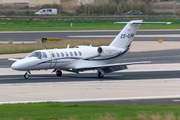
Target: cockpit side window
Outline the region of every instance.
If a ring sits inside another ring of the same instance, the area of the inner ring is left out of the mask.
[[[34,52],[31,57],[36,57],[40,59],[41,59],[42,55],[41,56],[41,52]]]
[[[44,52],[42,52],[43,58],[47,58],[47,54]]]
[[[32,57],[33,53],[31,53],[27,56],[29,57]]]

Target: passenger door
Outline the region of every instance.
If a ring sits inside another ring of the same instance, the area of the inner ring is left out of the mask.
[[[56,56],[54,52],[50,52],[51,59],[50,68],[54,68],[56,65],[57,61]]]

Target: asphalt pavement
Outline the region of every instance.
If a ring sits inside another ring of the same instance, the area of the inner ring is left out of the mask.
[[[5,97],[8,103],[21,103],[33,102],[40,101],[40,102],[45,100],[50,101],[59,102],[68,104],[72,103],[83,104],[107,104],[130,105],[136,104],[139,105],[157,105],[162,104],[160,105],[169,104],[169,105],[176,104],[180,104],[180,96],[176,95],[179,89],[179,84],[178,86],[180,75],[180,70],[178,71],[154,71],[148,72],[150,71],[144,72],[120,72],[108,74],[102,79],[98,78],[96,74],[92,73],[84,73],[79,75],[75,74],[65,74],[61,77],[57,77],[56,75],[52,74],[47,74],[31,75],[29,79],[25,80],[22,75],[4,75],[0,77],[0,81],[1,91],[6,91],[6,93],[2,92],[2,104]],[[90,96],[96,97],[91,99]],[[56,99],[58,100],[53,100],[52,98]],[[72,99],[76,97],[78,99]],[[138,97],[139,95],[143,97]],[[126,98],[122,96],[127,96]],[[134,98],[133,96],[138,96]],[[43,98],[44,100],[39,100]],[[128,97],[128,96],[132,96],[132,97]],[[8,91],[5,90],[8,89]]]
[[[63,38],[63,40],[72,40],[77,39],[75,40],[94,39],[112,39],[121,31],[115,31],[109,30],[111,31],[64,31],[44,32],[1,32],[0,35],[0,42],[7,42],[11,40],[15,42],[25,42],[29,41],[33,42],[37,40],[37,39],[40,40],[43,38]],[[158,37],[135,37],[134,41],[157,41],[158,39],[162,39],[165,41],[180,41],[179,37],[163,37],[164,34],[165,35],[179,35],[180,31],[180,30],[151,30],[153,31],[146,30],[148,31],[144,30],[143,31],[139,31],[138,30],[137,35],[162,35],[162,36],[157,38]],[[100,37],[81,37],[83,36],[102,36]],[[107,34],[108,35],[110,36],[108,38]],[[80,37],[76,37],[77,36],[82,36]],[[70,36],[74,36],[74,37],[70,37]],[[107,36],[107,37],[103,37],[103,36]]]
[[[35,74],[30,75],[29,79],[25,80],[22,73],[22,75],[1,75],[0,80],[0,84],[4,84],[25,83],[41,83],[60,82],[81,82],[85,80],[86,81],[109,81],[114,80],[112,81],[117,81],[132,80],[130,81],[137,80],[144,80],[163,79],[169,79],[180,78],[180,70],[175,70],[177,71],[154,71],[136,72],[119,72],[107,74],[102,79],[98,78],[96,73],[85,73],[77,74],[71,73],[67,74],[67,73],[62,75],[62,77],[58,77],[53,73],[52,75],[51,73],[47,74],[39,74],[33,75]]]

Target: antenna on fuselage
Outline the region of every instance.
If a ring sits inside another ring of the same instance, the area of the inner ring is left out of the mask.
[[[67,48],[68,50],[70,46],[70,45],[68,43]]]

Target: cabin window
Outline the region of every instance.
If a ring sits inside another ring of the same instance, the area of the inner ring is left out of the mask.
[[[82,53],[80,51],[78,52],[81,57],[82,55]]]
[[[59,53],[56,53],[57,57],[60,57]]]
[[[44,52],[42,52],[43,58],[47,58],[47,54]]]
[[[55,57],[54,53],[51,53],[52,57],[55,58]]]
[[[67,52],[65,52],[66,56],[68,57],[69,56]]]
[[[61,56],[64,57],[64,53],[61,52]]]
[[[77,52],[74,52],[75,56],[77,56]]]
[[[31,57],[36,57],[40,59],[41,59],[42,55],[41,56],[41,52],[34,52]]]
[[[45,12],[45,9],[42,11]]]
[[[70,55],[73,56],[73,54],[74,53],[70,52]]]

